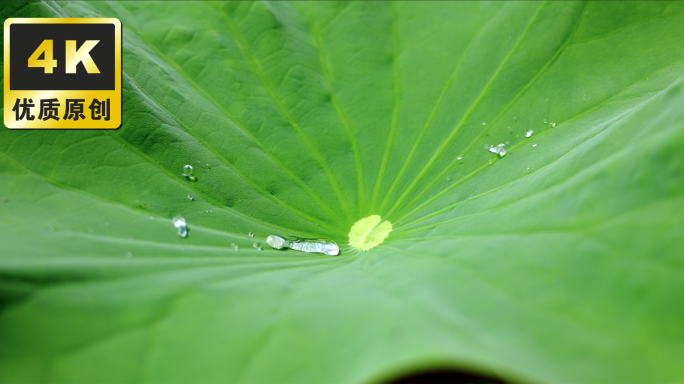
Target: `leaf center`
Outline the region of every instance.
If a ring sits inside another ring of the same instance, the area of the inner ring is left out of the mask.
[[[382,243],[392,230],[392,224],[388,221],[381,222],[382,218],[378,215],[371,215],[356,222],[352,227],[349,233],[349,244],[356,249],[362,251],[368,250]]]

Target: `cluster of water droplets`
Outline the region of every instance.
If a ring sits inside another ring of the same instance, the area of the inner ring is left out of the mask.
[[[497,154],[501,157],[505,156],[507,152],[506,153],[505,145],[507,144],[501,143],[496,146],[492,145],[490,145],[489,151]]]

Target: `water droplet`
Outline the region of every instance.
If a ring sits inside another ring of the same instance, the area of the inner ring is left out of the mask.
[[[447,176],[446,179],[447,181],[451,181],[453,179],[449,176]]]
[[[207,208],[206,213],[212,213],[213,211],[208,209]]]
[[[527,130],[525,133],[525,137],[528,138],[532,136],[534,132],[533,130]]]
[[[490,158],[488,162],[490,165],[493,164],[493,162]]]
[[[194,199],[191,195],[187,195],[187,198],[192,201],[194,201]]]
[[[515,117],[513,118],[514,122],[517,122],[517,117]]]
[[[254,233],[250,232],[248,234],[249,237],[254,237]]]
[[[186,237],[187,235],[187,224],[185,219],[180,215],[176,215],[173,219],[173,223],[174,227],[178,229],[178,230],[177,234],[181,237]]]
[[[183,168],[183,175],[187,180],[191,181],[195,181],[197,179],[196,178],[193,174],[193,167],[190,165],[185,165]]]
[[[335,242],[326,240],[291,239],[286,239],[276,235],[269,235],[266,240],[269,246],[275,249],[291,249],[307,253],[322,253],[331,256],[335,256],[339,254],[339,247]]]
[[[556,123],[552,123],[554,122],[550,123],[550,125],[552,128],[556,126]]]
[[[109,226],[110,225],[109,222],[105,222],[105,226]]]
[[[511,128],[509,125],[507,128],[510,132]]]
[[[547,120],[545,119],[543,119],[543,123],[546,124],[547,122]]]
[[[261,244],[258,242],[254,242],[253,244],[253,248],[255,248],[255,249],[260,251],[261,249],[262,251]]]
[[[130,252],[126,252],[125,256],[126,258],[130,258],[134,255]]]
[[[528,166],[527,170],[531,169],[529,168]]]
[[[537,145],[535,142],[532,146],[532,147],[536,147]]]
[[[500,157],[503,157],[506,153],[505,146],[506,145],[502,143],[495,146],[490,146],[489,151],[493,153],[499,154]]]
[[[462,157],[457,157],[457,160],[462,160]]]
[[[505,141],[505,144],[508,145],[510,144],[510,141]]]
[[[483,122],[482,125],[485,126],[486,124],[486,122]]]
[[[231,247],[236,251],[238,251],[239,248],[237,244],[233,243],[231,243]]]

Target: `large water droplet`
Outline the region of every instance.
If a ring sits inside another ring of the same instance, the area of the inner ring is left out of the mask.
[[[180,215],[176,215],[173,219],[173,223],[174,227],[178,229],[178,230],[177,234],[182,237],[186,237],[187,235],[187,224],[185,219]]]
[[[193,167],[190,165],[185,165],[183,168],[183,175],[187,180],[192,181],[196,181],[196,177],[193,174]]]
[[[307,253],[322,253],[331,256],[335,256],[339,254],[339,247],[335,242],[326,240],[291,239],[286,239],[276,235],[271,235],[267,237],[266,241],[268,245],[275,249],[291,249]]]
[[[528,138],[532,136],[534,132],[533,130],[527,130],[525,133],[525,137]]]
[[[496,146],[490,146],[489,150],[490,152],[498,154],[501,158],[502,157],[506,154],[505,144],[501,143]]]

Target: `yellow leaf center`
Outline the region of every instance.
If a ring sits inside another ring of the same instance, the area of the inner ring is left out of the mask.
[[[356,249],[362,251],[368,250],[382,243],[392,230],[392,224],[388,221],[381,222],[382,218],[378,215],[372,215],[356,222],[352,227],[349,234],[349,244]]]

